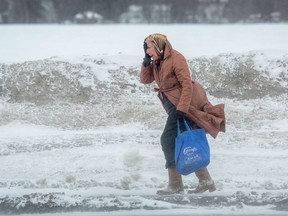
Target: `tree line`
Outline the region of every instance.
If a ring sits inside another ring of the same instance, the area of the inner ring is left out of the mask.
[[[288,0],[144,0],[52,0],[0,0],[0,23],[4,24],[13,23],[74,23],[82,19],[82,23],[91,23],[95,22],[102,23],[227,23],[250,22],[287,22],[288,18]]]

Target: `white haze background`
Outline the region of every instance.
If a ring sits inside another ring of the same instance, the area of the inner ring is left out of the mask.
[[[60,64],[59,68],[63,67],[63,75],[70,76],[65,64],[90,67],[91,78],[79,71],[82,86],[90,86],[96,94],[98,90],[95,80],[105,83],[105,99],[96,98],[92,99],[105,104],[94,103],[82,105],[81,102],[71,105],[65,102],[49,105],[34,104],[33,99],[12,102],[7,94],[0,98],[0,200],[14,200],[16,210],[28,204],[23,196],[36,193],[38,195],[30,202],[39,203],[46,201],[41,194],[53,194],[53,201],[61,206],[73,206],[86,200],[88,206],[96,208],[115,206],[122,206],[122,211],[84,213],[88,215],[196,215],[254,215],[287,215],[287,209],[283,211],[275,210],[273,204],[265,204],[265,200],[287,201],[288,193],[288,138],[287,91],[271,96],[267,93],[258,98],[215,97],[207,93],[212,103],[226,103],[227,133],[221,133],[215,140],[209,137],[211,152],[211,162],[209,169],[218,189],[215,193],[191,196],[195,199],[215,198],[223,197],[233,204],[200,204],[187,200],[181,204],[158,199],[154,196],[157,190],[167,185],[167,171],[164,167],[164,158],[159,141],[162,130],[165,124],[166,116],[154,92],[153,85],[144,87],[139,82],[138,76],[143,56],[143,40],[148,34],[158,32],[166,34],[173,47],[184,55],[188,61],[218,58],[232,75],[238,72],[232,70],[236,60],[252,55],[256,69],[268,71],[267,78],[281,82],[283,88],[287,87],[288,29],[288,24],[260,25],[97,25],[68,26],[48,25],[16,25],[0,26],[0,64],[16,67],[30,67],[26,71],[33,73],[40,72],[45,75],[45,64]],[[125,91],[125,95],[114,95],[117,91],[113,82],[117,82],[117,77],[134,88],[130,91]],[[215,80],[215,84],[201,83],[211,91],[222,83],[213,71],[207,71],[206,79]],[[184,184],[189,188],[197,187],[197,178],[193,175],[183,177]],[[233,88],[232,84],[220,87],[229,92]],[[246,204],[245,199],[254,201],[253,205]],[[192,64],[191,72],[193,77],[193,67],[198,68]],[[257,201],[263,203],[257,207]]]

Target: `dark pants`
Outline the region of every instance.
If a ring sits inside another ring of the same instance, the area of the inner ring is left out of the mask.
[[[164,130],[161,136],[161,142],[162,150],[163,150],[166,161],[166,163],[165,167],[168,168],[175,168],[175,160],[174,156],[175,152],[175,140],[177,136],[177,118],[175,115],[176,109],[174,109],[168,117],[166,123]],[[190,128],[194,129],[198,128],[192,121],[186,118],[185,119],[186,121],[190,127]],[[184,123],[183,118],[179,120],[180,126],[180,130],[182,131],[186,130],[185,127]]]

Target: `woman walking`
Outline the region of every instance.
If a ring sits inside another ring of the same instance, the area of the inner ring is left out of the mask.
[[[161,144],[164,154],[168,171],[169,182],[167,188],[156,192],[160,195],[182,193],[184,189],[181,175],[176,172],[175,165],[175,161],[174,157],[175,149],[175,139],[177,135],[177,120],[180,120],[180,127],[184,128],[183,118],[187,121],[191,128],[204,128],[212,137],[216,138],[217,134],[221,131],[225,132],[225,126],[224,103],[214,106],[209,102],[204,89],[198,82],[191,80],[189,67],[184,56],[173,48],[165,35],[161,34],[152,34],[145,38],[143,47],[145,55],[141,69],[140,80],[143,84],[148,84],[155,81],[159,87],[155,89],[158,93],[158,96],[168,116],[164,130],[161,136]],[[188,191],[188,193],[201,193],[208,190],[211,192],[216,190],[214,182],[211,177],[207,168],[194,172],[199,180],[199,184],[194,191]]]

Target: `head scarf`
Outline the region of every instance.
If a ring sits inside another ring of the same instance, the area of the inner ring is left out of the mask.
[[[152,34],[145,38],[145,42],[147,40],[149,40],[154,43],[153,44],[156,49],[159,53],[160,54],[162,54],[164,50],[165,45],[167,40],[167,36],[163,34],[157,33],[154,34]]]

